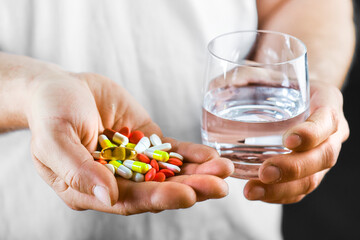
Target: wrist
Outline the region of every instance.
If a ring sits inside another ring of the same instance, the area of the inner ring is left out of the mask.
[[[55,65],[29,58],[30,57],[18,56],[4,53],[0,53],[0,132],[26,128],[28,127],[28,113],[31,107],[31,99],[35,90],[43,76],[63,72]]]

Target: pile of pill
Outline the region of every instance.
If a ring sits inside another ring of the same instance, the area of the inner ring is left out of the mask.
[[[169,152],[172,147],[170,143],[163,143],[158,135],[153,134],[149,137],[145,137],[144,133],[138,130],[132,131],[127,127],[123,127],[118,132],[108,128],[98,137],[101,151],[96,151],[92,153],[95,160],[105,166],[114,174],[116,174],[126,179],[130,179],[136,182],[153,181],[163,182],[166,178],[171,177],[180,172],[180,167],[183,163],[183,158],[180,154],[173,152]]]

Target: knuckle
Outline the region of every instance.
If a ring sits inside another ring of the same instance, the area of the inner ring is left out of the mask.
[[[325,149],[321,152],[323,152],[322,161],[323,159],[323,168],[325,169],[333,167],[336,163],[336,156],[337,156],[336,152],[337,152],[335,148],[331,143],[326,143],[324,147]]]
[[[317,188],[317,187],[319,183],[319,177],[318,179],[317,175],[313,175],[306,178],[304,186],[304,194],[306,195],[310,193]]]
[[[293,163],[293,165],[286,171],[284,171],[282,172],[287,173],[287,180],[293,180],[302,178],[303,166],[302,161],[295,160]]]

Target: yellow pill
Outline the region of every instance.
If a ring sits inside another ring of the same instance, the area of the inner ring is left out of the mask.
[[[130,169],[136,172],[143,174],[147,173],[152,167],[148,164],[142,162],[130,160],[125,160],[124,163],[125,166]]]
[[[129,143],[125,145],[127,146],[125,147],[129,148],[134,149],[136,145],[137,144]]]
[[[163,162],[167,162],[169,158],[169,154],[167,152],[159,150],[148,148],[150,149],[145,150],[145,154],[149,157],[157,160]]]
[[[124,147],[119,146],[121,147],[112,147],[106,148],[101,151],[101,157],[106,160],[118,160],[133,159],[137,156],[136,150]]]
[[[115,147],[117,146],[113,144],[106,136],[102,134],[102,135],[99,136],[99,143],[102,148],[103,149],[111,147]]]

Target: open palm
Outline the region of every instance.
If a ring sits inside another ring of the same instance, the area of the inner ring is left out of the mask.
[[[164,210],[191,207],[195,202],[213,198],[221,198],[227,194],[227,185],[223,179],[231,174],[233,170],[233,165],[229,160],[219,157],[215,150],[199,144],[181,142],[168,138],[163,138],[163,142],[170,142],[173,146],[172,150],[181,154],[185,159],[181,174],[161,183],[155,182],[146,182],[138,183],[118,177],[114,177],[112,173],[100,164],[94,161],[90,153],[96,149],[98,135],[106,128],[119,129],[124,126],[143,131],[148,136],[154,132],[162,137],[161,129],[154,123],[146,112],[126,90],[105,77],[95,74],[67,74],[42,80],[38,83],[32,96],[28,115],[30,128],[32,133],[32,154],[37,170],[42,177],[71,208],[79,210],[90,209],[126,215],[150,211],[155,212]]]

